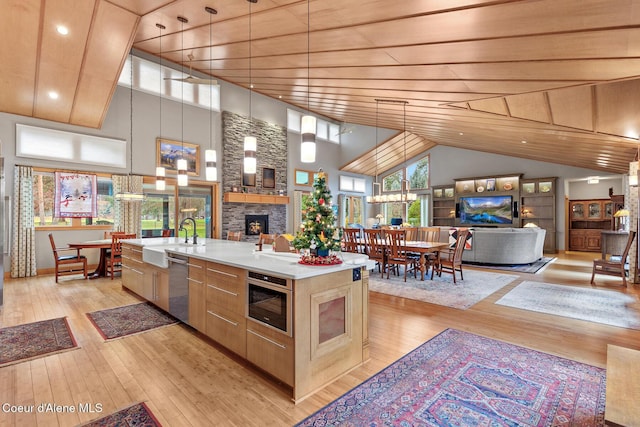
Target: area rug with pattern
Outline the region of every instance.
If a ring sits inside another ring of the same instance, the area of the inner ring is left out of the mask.
[[[380,277],[379,273],[371,273],[369,280],[369,290],[372,291],[459,309],[467,309],[488,296],[517,279],[516,275],[480,271],[478,270],[464,269],[464,280],[459,280],[459,272],[455,284],[450,274],[443,274],[441,278],[435,275],[432,281],[425,274],[425,280],[421,282],[420,278],[408,277],[405,283],[403,276],[392,276],[388,279]]]
[[[301,422],[296,426],[513,426],[557,426],[561,425],[604,426],[606,374],[604,369],[454,329],[447,329]]]
[[[88,313],[87,316],[105,340],[115,339],[161,327],[176,324],[178,320],[160,310],[148,302],[135,304],[109,309]]]
[[[128,426],[145,427],[162,426],[150,410],[145,403],[138,403],[109,415],[101,418],[81,425],[81,427],[124,427]]]
[[[495,303],[497,304],[527,310],[609,325],[633,329],[640,329],[640,316],[630,305],[638,302],[636,297],[616,291],[545,283],[528,281],[524,281],[518,285]]]
[[[63,317],[3,328],[0,329],[0,367],[25,361],[77,348],[77,344],[68,323],[66,318]]]
[[[463,263],[466,265],[476,266],[484,268],[506,271],[521,273],[526,273],[535,274],[543,271],[551,263],[558,259],[555,257],[543,257],[532,263],[524,264],[502,265],[497,264],[475,263]]]

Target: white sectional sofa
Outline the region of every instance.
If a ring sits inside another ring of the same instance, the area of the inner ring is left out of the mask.
[[[546,230],[539,228],[481,228],[472,228],[471,249],[465,249],[463,253],[463,261],[479,263],[502,264],[526,264],[534,262],[542,257]],[[441,227],[440,241],[448,241],[450,227]]]

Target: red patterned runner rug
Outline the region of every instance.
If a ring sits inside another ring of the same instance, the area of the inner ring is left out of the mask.
[[[66,318],[62,317],[4,328],[0,329],[0,367],[22,362],[73,349],[78,348]]]
[[[548,426],[563,425],[604,426],[606,373],[604,369],[453,329],[447,329],[399,360],[298,424],[298,426],[377,425],[438,426]]]
[[[172,325],[178,323],[178,320],[149,303],[141,303],[87,313],[87,316],[105,340],[109,340],[143,332],[160,327]]]
[[[138,403],[114,413],[93,421],[83,424],[78,427],[123,427],[128,426],[145,427],[162,426],[150,410],[145,403]]]

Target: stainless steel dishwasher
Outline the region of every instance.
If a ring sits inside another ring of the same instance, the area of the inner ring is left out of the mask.
[[[188,306],[189,300],[188,269],[188,257],[179,255],[172,254],[167,257],[169,265],[169,313],[185,323],[188,323]]]

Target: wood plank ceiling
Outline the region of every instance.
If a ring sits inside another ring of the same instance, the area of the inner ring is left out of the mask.
[[[340,122],[397,129],[400,135],[378,146],[378,151],[396,160],[378,164],[379,173],[403,160],[393,156],[407,144],[407,153],[418,154],[438,144],[623,174],[636,156],[640,126],[640,2],[636,0],[449,0],[393,1],[381,0],[259,0],[255,4],[239,0],[2,0],[0,20],[0,111],[95,128],[101,127],[130,47],[159,56],[159,22],[167,27],[162,34],[162,58],[207,74],[211,66],[213,77],[247,87],[251,76],[253,90]],[[375,174],[373,140],[370,152],[344,166],[343,171]],[[406,111],[393,104],[377,105],[376,99],[406,100]],[[69,35],[63,38],[54,30],[59,23],[70,27]],[[56,101],[47,96],[53,89],[60,95]],[[205,12],[206,5],[217,10],[215,16]],[[185,16],[190,22],[182,24],[176,16]],[[188,64],[187,54],[194,54],[195,60]]]

